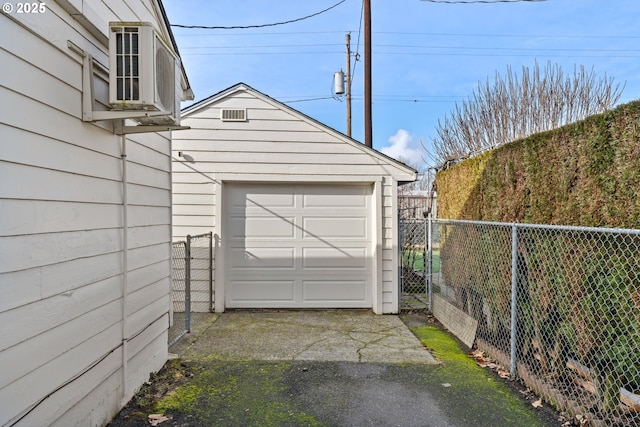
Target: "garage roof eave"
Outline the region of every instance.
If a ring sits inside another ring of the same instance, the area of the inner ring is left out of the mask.
[[[398,186],[399,186],[412,183],[416,181],[417,181],[417,177],[416,179],[408,180],[399,180],[398,182]]]
[[[239,91],[244,91],[293,115],[313,126],[333,135],[337,138],[350,145],[365,152],[376,159],[380,163],[384,163],[394,168],[389,170],[389,174],[400,182],[405,183],[413,182],[417,180],[418,172],[412,167],[360,142],[333,128],[267,95],[259,91],[244,83],[239,83],[195,103],[183,109],[181,113],[183,118],[195,113],[200,110],[206,108],[211,104]]]

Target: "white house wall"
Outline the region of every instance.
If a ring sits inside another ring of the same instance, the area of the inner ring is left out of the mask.
[[[382,296],[374,300],[374,311],[388,313],[397,312],[397,238],[395,225],[397,221],[396,190],[398,180],[411,180],[415,177],[410,170],[361,146],[355,141],[346,142],[346,137],[299,114],[292,113],[271,100],[257,97],[251,92],[238,90],[183,115],[182,123],[192,129],[173,132],[173,241],[183,240],[187,234],[195,235],[211,231],[215,234],[221,233],[220,208],[215,204],[221,200],[220,192],[223,181],[266,182],[295,182],[378,183],[380,200],[376,200],[376,208],[381,211],[372,217],[378,221],[376,229],[380,247],[375,248],[379,273],[374,280],[381,280]],[[220,108],[247,108],[248,122],[224,122],[220,120]],[[193,157],[197,163],[187,163],[177,154],[181,151]],[[215,265],[219,268],[221,254],[217,254]],[[220,295],[216,295],[217,305],[220,308]]]
[[[68,41],[93,55],[98,63],[108,67],[106,39],[109,20],[160,22],[157,7],[150,1],[72,1],[46,2],[46,11],[41,14],[0,14],[0,143],[0,338],[0,425],[104,425],[166,359],[170,280],[171,187],[169,134],[147,134],[126,138],[129,207],[126,211],[128,230],[124,239],[123,172],[121,137],[114,135],[107,123],[82,123],[82,57],[68,48]],[[106,103],[106,76],[96,77],[97,105]],[[102,31],[102,37],[90,33],[91,25],[81,26],[83,19]],[[86,14],[73,17],[68,13],[75,9]]]

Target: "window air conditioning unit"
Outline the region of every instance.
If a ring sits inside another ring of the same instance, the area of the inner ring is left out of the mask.
[[[180,80],[181,74],[180,61],[160,35],[155,30],[151,23],[139,22],[110,22],[109,45],[110,64],[109,79],[109,93],[110,103],[113,110],[162,111],[167,115],[149,116],[133,119],[144,125],[178,125],[180,120]]]

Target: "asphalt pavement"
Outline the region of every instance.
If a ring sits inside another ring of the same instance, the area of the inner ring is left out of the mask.
[[[326,311],[234,311],[221,314],[198,315],[191,333],[169,349],[192,372],[193,378],[160,400],[154,410],[168,417],[160,426],[439,426],[559,426],[548,413],[542,413],[490,373],[474,365],[454,341],[432,328],[434,340],[453,343],[454,352],[441,350],[435,356],[427,348],[443,349],[441,342],[418,339],[415,333],[428,324],[424,317],[409,318],[392,315],[377,315],[363,310],[330,310]],[[114,426],[135,425],[115,422]]]

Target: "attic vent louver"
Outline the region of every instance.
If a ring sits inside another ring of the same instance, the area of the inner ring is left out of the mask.
[[[243,121],[247,121],[247,113],[246,109],[221,109],[221,121],[233,121],[238,122]]]

